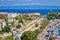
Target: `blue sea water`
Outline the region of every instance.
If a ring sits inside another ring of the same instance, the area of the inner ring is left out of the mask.
[[[29,5],[31,6],[0,6],[0,12],[18,12],[23,14],[24,13],[30,13],[34,12],[32,13],[37,12],[41,14],[44,15],[48,14],[48,12],[60,12],[60,6],[38,6],[32,5],[34,6]]]

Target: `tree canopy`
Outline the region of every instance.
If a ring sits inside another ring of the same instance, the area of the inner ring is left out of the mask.
[[[47,20],[40,28],[40,29],[44,29],[50,22],[50,20]]]
[[[19,25],[15,28],[19,28],[18,29],[22,27],[23,26]]]
[[[54,19],[58,18],[58,13],[56,12],[50,12],[47,16],[48,19],[51,20],[49,19]]]
[[[2,37],[0,35],[0,40],[2,40]]]
[[[42,29],[36,29],[35,32],[37,34],[41,33],[42,31]]]
[[[49,40],[54,40],[53,37],[50,36]]]
[[[21,37],[21,40],[38,40],[37,37],[36,33],[33,31],[27,31],[23,33]]]
[[[14,40],[14,37],[13,36],[9,36],[5,39],[8,40]]]
[[[39,24],[37,23],[35,25],[37,28]]]

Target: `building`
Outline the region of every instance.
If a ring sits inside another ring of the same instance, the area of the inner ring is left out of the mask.
[[[15,18],[17,16],[19,16],[19,13],[8,13],[8,22],[15,22],[16,21]]]
[[[43,18],[42,21],[43,22],[47,21],[47,18]]]
[[[24,13],[23,16],[31,16],[40,15],[40,13]]]
[[[0,30],[2,30],[2,23],[0,21]]]
[[[15,21],[14,18],[8,18],[8,22],[12,22]]]
[[[2,23],[2,24],[3,29],[6,25],[6,22],[4,20]]]
[[[15,34],[14,36],[15,40],[21,40],[21,35],[23,34]]]
[[[60,15],[60,12],[57,14]]]
[[[0,29],[4,28],[6,26],[6,22],[5,21],[1,21],[0,24]]]
[[[4,12],[0,12],[0,19],[3,19],[5,17],[6,13]]]
[[[4,18],[6,14],[6,12],[0,12],[0,29],[4,28],[6,25],[5,19]]]
[[[11,17],[13,18],[17,16],[19,14],[17,13],[8,13],[8,18],[12,18]]]

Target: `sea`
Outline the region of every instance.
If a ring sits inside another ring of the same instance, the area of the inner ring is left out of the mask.
[[[60,12],[60,6],[40,6],[36,5],[38,6],[34,5],[29,5],[27,6],[0,6],[0,12],[12,12],[23,13],[21,14],[26,13],[36,13],[34,12],[39,13],[42,15],[45,15],[49,13],[50,12]]]

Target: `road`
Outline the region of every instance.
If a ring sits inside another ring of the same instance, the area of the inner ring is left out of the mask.
[[[20,31],[22,33],[29,30],[35,26],[35,24],[40,22],[43,18],[39,18],[41,19],[37,19],[33,21],[24,27],[21,28]]]
[[[53,26],[54,27],[60,24],[60,23],[55,25],[54,26],[55,23],[52,24],[53,23],[48,24],[47,26],[43,31],[43,32],[38,35],[38,40],[47,40],[45,37],[46,33],[47,35],[47,31],[49,28],[49,26],[51,26],[50,24],[54,25]]]

